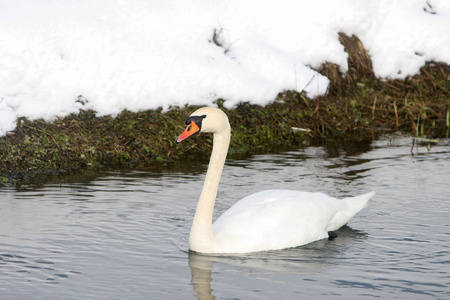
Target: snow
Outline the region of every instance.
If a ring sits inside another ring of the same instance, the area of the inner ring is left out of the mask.
[[[314,70],[327,61],[338,65],[344,73],[347,69],[347,55],[338,39],[339,32],[358,36],[371,56],[375,74],[382,78],[403,78],[417,74],[426,61],[450,63],[450,1],[446,0],[275,0],[193,0],[189,1],[177,0],[44,0],[0,0],[0,137],[15,129],[17,118],[43,119],[47,121],[86,109],[93,109],[100,115],[115,115],[126,109],[132,111],[190,105],[213,105],[213,101],[219,98],[225,99],[225,105],[230,108],[246,101],[260,105],[268,104],[275,99],[278,93],[287,90],[305,91],[310,98],[326,93],[329,80]],[[82,94],[88,101],[84,106],[75,100]]]

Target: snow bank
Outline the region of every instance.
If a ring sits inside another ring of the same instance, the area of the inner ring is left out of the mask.
[[[17,117],[49,120],[88,108],[97,111],[99,115],[116,114],[125,109],[133,111],[190,104],[209,105],[217,98],[226,99],[225,106],[232,107],[244,100],[264,106],[284,90],[306,91],[311,98],[326,93],[329,80],[313,70],[326,61],[338,64],[343,72],[347,71],[347,55],[338,40],[338,32],[357,35],[368,50],[377,76],[391,78],[402,78],[416,74],[426,61],[434,60],[450,64],[450,0],[367,0],[363,1],[343,0],[319,0],[315,1],[271,0],[224,1],[200,0],[185,1],[179,0],[152,1],[146,0],[79,0],[15,1],[1,0],[0,8],[0,136],[14,129]],[[75,101],[80,94],[90,101],[85,106]]]

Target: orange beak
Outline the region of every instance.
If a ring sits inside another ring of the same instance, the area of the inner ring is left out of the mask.
[[[193,121],[191,121],[191,122],[184,131],[176,140],[177,143],[179,143],[184,140],[193,135],[199,132],[200,130],[199,126]]]

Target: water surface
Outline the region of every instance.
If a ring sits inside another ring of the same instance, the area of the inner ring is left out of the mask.
[[[43,185],[0,189],[0,299],[306,299],[340,298],[345,299],[381,298],[386,299],[450,299],[450,147],[447,140],[429,149],[422,145],[411,149],[411,138],[386,138],[367,144],[342,144],[338,146],[313,147],[230,160],[225,167],[216,207],[216,216],[232,205],[237,199],[256,191],[275,188],[320,191],[341,198],[375,190],[377,194],[368,206],[339,231],[338,239],[319,241],[299,248],[232,256],[206,256],[188,252],[188,235],[197,200],[202,186],[206,165],[198,162],[186,163],[184,170],[170,166],[142,171],[109,171],[85,177],[64,176]]]

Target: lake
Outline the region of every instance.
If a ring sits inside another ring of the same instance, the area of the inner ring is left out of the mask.
[[[0,189],[0,299],[301,299],[371,299],[450,299],[450,147],[448,139],[430,147],[420,144],[412,148],[412,138],[383,136],[371,142],[326,143],[322,146],[286,150],[231,159],[226,163],[216,204],[216,217],[239,199],[253,192],[268,189],[290,189],[322,192],[340,198],[376,191],[368,206],[337,232],[339,236],[333,240],[323,240],[297,248],[240,255],[201,255],[188,252],[188,235],[208,163],[193,161],[140,170],[103,171],[96,173],[62,175],[45,182]]]

